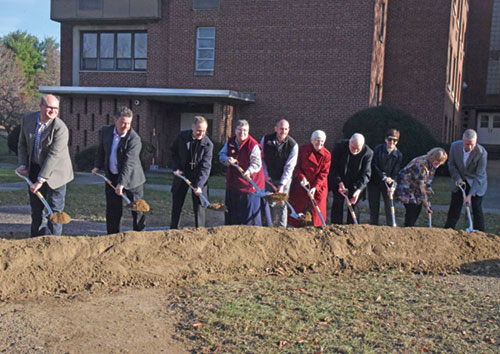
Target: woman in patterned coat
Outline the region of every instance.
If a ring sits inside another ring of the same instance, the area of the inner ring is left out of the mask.
[[[447,160],[448,156],[445,150],[441,148],[433,148],[427,154],[415,158],[398,173],[397,190],[398,200],[403,203],[406,210],[405,217],[405,226],[414,226],[422,209],[423,203],[428,214],[433,213],[427,202],[429,196],[433,194],[431,186],[434,175],[437,168],[444,164]]]

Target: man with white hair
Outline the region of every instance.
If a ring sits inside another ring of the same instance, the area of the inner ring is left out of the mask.
[[[365,139],[362,134],[356,133],[348,140],[342,140],[335,145],[332,152],[332,162],[329,177],[329,188],[333,193],[333,203],[331,213],[331,222],[335,224],[343,224],[344,198],[340,193],[344,193],[348,196],[359,219],[358,202],[362,193],[366,187],[371,175],[371,164],[373,156],[373,150],[365,144]],[[354,223],[352,216],[348,212],[347,221],[348,225]]]
[[[469,129],[464,132],[461,140],[456,141],[451,144],[448,163],[448,167],[452,181],[452,195],[445,228],[454,228],[459,220],[462,205],[468,204],[472,206],[473,222],[473,228],[484,232],[484,217],[482,207],[482,199],[486,192],[487,188],[487,175],[486,171],[487,161],[487,152],[483,146],[477,144],[477,134],[473,129]],[[463,201],[463,196],[458,184],[465,182],[466,197]]]

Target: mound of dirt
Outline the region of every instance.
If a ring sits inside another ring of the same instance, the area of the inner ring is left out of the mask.
[[[238,226],[147,232],[130,232],[101,237],[44,237],[22,240],[0,240],[0,300],[17,300],[57,294],[74,294],[86,291],[113,291],[122,286],[142,288],[170,286],[182,283],[257,277],[271,274],[284,275],[299,273],[312,273],[335,274],[345,271],[362,271],[398,268],[410,271],[433,273],[452,272],[470,265],[472,271],[485,263],[487,271],[500,273],[500,236],[478,232],[470,234],[443,229],[375,227],[366,225],[352,226],[331,225],[323,228],[286,229]]]

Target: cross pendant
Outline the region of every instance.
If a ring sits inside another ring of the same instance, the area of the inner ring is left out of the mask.
[[[192,161],[188,164],[190,165],[192,170],[194,170],[196,163],[193,161]]]

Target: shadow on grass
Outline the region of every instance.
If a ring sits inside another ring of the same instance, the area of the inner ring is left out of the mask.
[[[500,278],[500,258],[498,259],[492,259],[474,262],[468,263],[463,264],[460,268],[461,273],[466,275],[477,276],[482,276]]]

